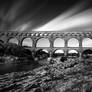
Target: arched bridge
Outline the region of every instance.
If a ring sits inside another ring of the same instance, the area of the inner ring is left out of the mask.
[[[54,31],[53,32],[51,31],[47,31],[49,32],[44,31],[34,32],[35,31],[27,32],[15,32],[11,31],[5,32],[1,31],[0,34],[0,41],[6,43],[10,42],[15,43],[21,46],[26,46],[24,45],[30,46],[28,47],[32,50],[37,50],[41,48],[43,49],[47,49],[48,50],[50,54],[54,53],[52,52],[58,49],[62,49],[64,51],[65,55],[66,55],[69,50],[75,50],[79,52],[81,56],[81,54],[82,52],[87,49],[92,49],[92,32],[90,31],[82,32],[84,31],[76,32],[68,32],[56,31],[58,32]]]

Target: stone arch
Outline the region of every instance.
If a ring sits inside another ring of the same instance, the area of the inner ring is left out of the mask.
[[[50,47],[50,42],[48,38],[41,38],[37,41],[36,46],[37,47]]]
[[[54,47],[64,47],[65,46],[65,42],[64,39],[60,38],[56,38],[54,41],[54,45],[53,43]]]
[[[73,49],[74,50],[69,50],[67,54],[68,56],[69,57],[79,57],[79,52],[78,51]]]
[[[64,51],[61,49],[57,49],[53,52],[52,56],[54,57],[58,57],[61,56],[59,57],[64,56]]]
[[[11,37],[13,38],[9,38],[8,43],[11,43],[19,45],[18,44],[18,39],[16,38]]]
[[[33,43],[32,39],[28,37],[29,38],[24,38],[22,41],[22,46],[25,46],[32,47]]]
[[[78,39],[74,38],[72,38],[68,40],[68,47],[79,47],[79,43]]]
[[[82,42],[82,47],[92,47],[92,39],[88,38],[84,38]]]

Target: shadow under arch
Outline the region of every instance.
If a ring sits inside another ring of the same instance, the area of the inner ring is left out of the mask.
[[[69,50],[67,54],[67,57],[75,58],[79,57],[79,52],[76,50]]]
[[[0,44],[3,44],[4,42],[4,41],[0,39]]]
[[[36,51],[35,56],[37,58],[40,60],[48,58],[50,56],[48,50],[44,49],[40,49]]]
[[[50,47],[50,42],[48,38],[43,38],[45,37],[38,39],[36,45],[36,47]]]
[[[92,49],[87,49],[83,51],[82,54],[82,58],[85,59],[90,59],[91,58],[92,60]]]

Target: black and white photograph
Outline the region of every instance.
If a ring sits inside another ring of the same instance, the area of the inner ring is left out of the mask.
[[[92,0],[0,0],[0,92],[92,92],[92,37]]]

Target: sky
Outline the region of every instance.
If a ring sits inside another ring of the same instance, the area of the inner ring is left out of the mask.
[[[92,28],[92,0],[0,0],[0,30],[7,31],[59,31],[75,29],[80,30],[91,30]]]

